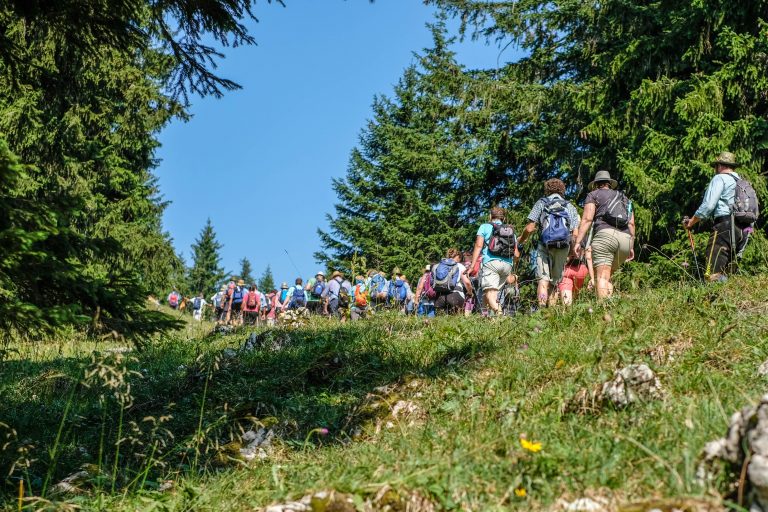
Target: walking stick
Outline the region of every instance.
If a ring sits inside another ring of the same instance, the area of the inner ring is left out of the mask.
[[[702,281],[700,270],[697,259],[695,247],[695,242],[691,231],[688,227],[689,217],[684,218],[685,227],[688,237],[692,252],[699,280]]]

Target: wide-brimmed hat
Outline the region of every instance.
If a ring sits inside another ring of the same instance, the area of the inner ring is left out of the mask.
[[[239,286],[243,286],[245,285],[245,281],[243,279],[239,279],[241,280],[238,280],[237,285]]]
[[[609,182],[611,189],[616,189],[618,186],[618,182],[614,179],[612,179],[609,172],[605,170],[601,170],[596,173],[595,177],[592,182],[589,183],[588,187],[590,191],[595,190],[597,184],[604,182]]]
[[[326,277],[325,276],[324,272],[320,271],[318,271],[315,276],[315,277],[320,276]]]
[[[226,284],[222,284],[220,288],[220,291],[226,291],[227,287],[227,285]]]
[[[343,277],[343,273],[337,270],[332,273],[332,279],[333,279],[337,277]]]
[[[281,285],[281,289],[288,289],[288,286],[286,282],[283,282]]]
[[[730,152],[725,151],[720,153],[716,160],[713,163],[713,165],[718,165],[718,164],[727,166],[732,168],[736,168],[741,165],[737,162],[734,154]]]

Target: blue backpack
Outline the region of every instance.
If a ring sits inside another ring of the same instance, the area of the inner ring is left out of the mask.
[[[316,297],[321,297],[322,294],[325,288],[325,283],[323,282],[317,281],[314,287],[313,286],[312,294]]]
[[[377,274],[372,277],[370,284],[370,287],[374,294],[380,293],[384,291],[387,284],[386,280],[381,274]]]
[[[541,242],[548,248],[553,248],[557,249],[569,247],[571,239],[570,218],[566,206],[569,202],[560,198],[545,198],[545,202],[542,211],[540,219],[541,233]]]
[[[443,258],[434,268],[432,274],[432,288],[439,294],[448,294],[455,290],[457,287],[460,276],[459,269],[457,262],[450,258]]]
[[[236,286],[234,290],[232,295],[232,299],[233,303],[242,303],[243,299],[243,288],[239,286]]]
[[[389,292],[388,294],[390,299],[392,299],[398,302],[404,302],[407,298],[407,289],[405,285],[405,281],[399,279],[395,279],[390,285]]]
[[[306,302],[306,297],[305,292],[301,286],[296,285],[293,292],[292,296],[292,300],[295,304],[300,305],[304,305]]]

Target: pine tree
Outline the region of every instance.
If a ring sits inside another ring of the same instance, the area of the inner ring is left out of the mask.
[[[252,270],[252,266],[248,258],[245,257],[240,260],[240,270],[239,277],[244,280],[247,286],[255,282],[254,278],[251,274]]]
[[[260,291],[268,292],[276,288],[276,287],[272,271],[270,265],[267,265],[260,278],[258,281],[258,287]]]
[[[219,251],[223,246],[216,240],[216,236],[212,225],[209,218],[201,232],[199,237],[192,246],[193,254],[193,264],[189,271],[189,277],[188,281],[191,292],[195,294],[202,292],[207,294],[215,289],[218,284],[225,276],[224,270],[220,266],[220,258]]]
[[[478,221],[492,205],[513,199],[507,193],[508,173],[496,166],[497,159],[493,148],[497,138],[485,115],[466,111],[462,99],[476,95],[470,82],[449,47],[451,40],[444,38],[445,26],[439,22],[433,29],[434,48],[425,52],[418,65],[408,68],[395,88],[393,98],[376,97],[373,106],[374,116],[361,135],[359,146],[352,151],[346,178],[334,180],[333,186],[338,198],[334,216],[329,217],[330,231],[319,231],[323,250],[315,254],[316,259],[328,267],[351,272],[354,262],[364,260],[369,266],[388,272],[397,266],[412,278],[419,275],[425,263],[437,261],[451,246],[467,251],[471,246]]]

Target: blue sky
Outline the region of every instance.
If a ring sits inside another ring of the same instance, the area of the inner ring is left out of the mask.
[[[413,53],[432,45],[426,24],[434,20],[434,9],[416,0],[380,0],[372,4],[364,0],[288,0],[286,8],[261,2],[255,10],[260,23],[249,23],[258,45],[224,50],[228,57],[220,62],[218,73],[241,84],[244,89],[226,94],[223,99],[192,97],[191,122],[176,121],[159,134],[162,145],[156,155],[162,161],[156,170],[163,198],[172,202],[164,214],[164,228],[171,233],[176,249],[191,263],[190,247],[209,217],[222,247],[222,263],[228,271],[237,272],[241,257],[249,257],[257,277],[269,263],[278,281],[295,279],[298,270],[305,279],[320,269],[312,255],[320,247],[316,229],[327,227],[326,214],[332,212],[335,199],[330,180],[345,176],[349,154],[371,113],[370,105],[375,94],[389,94],[405,68],[414,61]],[[463,43],[457,48],[460,60],[470,67],[495,67],[499,48],[481,43]]]

